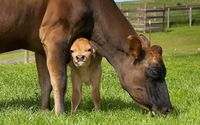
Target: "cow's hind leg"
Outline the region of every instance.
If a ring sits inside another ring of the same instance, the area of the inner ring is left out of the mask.
[[[52,88],[50,81],[49,73],[47,67],[46,60],[45,56],[37,53],[35,53],[36,63],[38,74],[39,82],[41,90],[41,108],[44,110],[50,110],[50,95]]]

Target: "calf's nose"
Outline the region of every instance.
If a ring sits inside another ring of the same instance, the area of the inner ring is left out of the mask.
[[[77,61],[84,61],[85,57],[84,55],[77,55],[76,57]]]

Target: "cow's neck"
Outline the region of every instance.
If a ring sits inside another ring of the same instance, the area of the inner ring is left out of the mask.
[[[122,63],[127,63],[127,61],[122,61],[128,58],[126,56],[126,52],[128,52],[127,37],[130,35],[136,34],[136,33],[130,24],[125,17],[121,12],[113,1],[114,0],[94,0],[95,2],[94,14],[95,20],[95,24],[94,33],[92,39],[96,42],[97,46],[98,52],[108,59],[111,64],[116,68],[114,69],[118,69],[120,65],[125,65]]]

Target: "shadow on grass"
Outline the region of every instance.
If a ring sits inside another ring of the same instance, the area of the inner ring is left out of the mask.
[[[6,100],[8,99],[0,100],[0,111],[3,111],[9,109],[21,109],[30,110],[34,112],[39,111],[40,109],[40,102],[38,97],[38,99],[34,97],[29,97],[31,98],[26,98],[12,99]]]
[[[28,110],[34,112],[40,111],[40,98],[38,97],[32,97],[28,98],[22,98],[17,99],[1,100],[0,103],[0,111],[4,111],[8,109],[22,109]],[[126,109],[141,112],[141,110],[138,106],[131,102],[123,102],[125,101],[118,99],[108,98],[106,99],[101,99],[101,111],[106,111],[104,112],[111,111],[117,111]],[[88,99],[86,100],[84,100],[84,104],[77,109],[79,110],[86,111],[91,112],[89,111],[93,111],[94,106],[92,100]],[[71,104],[70,100],[65,100],[65,110],[66,112],[70,112],[71,108]],[[51,109],[53,106],[53,98],[51,98]]]
[[[41,102],[40,97],[36,97],[37,96],[33,97],[27,98],[20,99],[22,98],[10,100],[0,100],[0,111],[4,111],[8,109],[22,109],[34,112],[37,112],[42,111],[40,107],[41,106]],[[65,107],[66,109],[64,110],[70,111],[71,107],[70,109],[71,104],[70,101],[66,100],[68,101],[65,101]],[[54,102],[53,98],[51,98],[50,101],[51,109],[49,110],[53,110]]]
[[[40,106],[40,101],[39,97],[31,97],[29,98],[22,99],[6,100],[1,100],[0,103],[0,111],[5,111],[9,109],[16,110],[26,110],[34,113],[35,112],[39,112],[41,111]],[[104,99],[106,98],[101,99],[101,111],[108,112],[113,111],[113,112],[117,111],[130,110],[134,112],[138,112],[144,114],[148,114],[146,111],[142,110],[139,106],[132,102],[126,102],[122,100],[118,99],[115,99],[111,97]],[[79,106],[78,111],[81,111],[90,112],[94,111],[94,105],[92,101],[93,100],[86,99],[88,100],[85,100],[83,105],[81,106]],[[70,100],[66,100],[65,103],[65,112],[70,113],[71,108],[71,104]],[[172,114],[169,115],[175,117],[179,116],[182,111],[176,107],[174,107],[174,110]],[[51,98],[51,107],[53,107],[53,98]],[[52,108],[51,109],[52,111]]]
[[[113,111],[117,111],[130,110],[134,112],[136,111],[137,112],[143,112],[143,111],[139,106],[132,102],[126,102],[120,99],[118,99],[110,97],[111,98],[105,98],[107,99],[103,98],[101,100],[101,107],[100,111],[108,112]],[[83,105],[81,105],[78,107],[78,111],[85,111],[90,112],[94,111],[94,105],[92,101],[93,100],[84,100]]]

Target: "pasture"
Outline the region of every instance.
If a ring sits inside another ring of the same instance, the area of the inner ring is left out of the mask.
[[[150,36],[154,44],[158,44],[162,46],[164,51],[164,59],[167,70],[167,78],[166,78],[170,96],[175,111],[173,113],[166,116],[158,116],[152,117],[150,113],[144,111],[137,106],[126,92],[120,86],[118,79],[114,70],[108,62],[104,59],[102,64],[103,70],[103,74],[101,82],[101,111],[97,112],[93,112],[93,104],[91,100],[90,88],[86,86],[83,87],[84,105],[80,107],[77,113],[73,115],[70,114],[71,84],[69,69],[68,72],[68,87],[65,100],[66,110],[65,108],[66,113],[56,117],[53,111],[47,112],[40,111],[40,91],[38,83],[35,64],[31,63],[25,65],[21,63],[15,64],[0,64],[0,125],[11,125],[15,124],[19,125],[48,125],[52,124],[59,125],[82,124],[92,125],[96,124],[115,125],[132,125],[136,124],[141,125],[141,124],[146,125],[158,124],[167,125],[188,125],[186,124],[195,125],[200,124],[200,58],[200,54],[197,54],[197,48],[200,48],[200,26],[195,26],[193,27],[189,27],[171,28],[161,33],[154,33]],[[53,95],[52,97],[52,108],[53,106]]]

